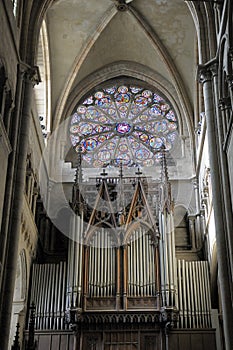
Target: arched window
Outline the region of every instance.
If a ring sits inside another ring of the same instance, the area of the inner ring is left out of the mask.
[[[38,116],[40,123],[41,127],[44,138],[46,138],[50,131],[51,106],[51,97],[50,74],[50,65],[49,46],[47,28],[45,21],[43,21],[42,26],[40,31],[39,42],[38,47],[37,60],[36,64],[38,65],[40,72],[41,80],[40,84],[36,85],[34,88]]]
[[[163,145],[167,150],[171,149],[178,134],[178,127],[176,115],[173,109],[168,101],[158,93],[138,82],[133,84],[124,79],[124,82],[119,81],[98,87],[90,94],[86,96],[82,102],[77,105],[71,119],[70,131],[71,143],[77,151],[81,148],[83,155],[84,166],[93,166],[99,168],[107,164],[111,164],[116,165],[120,163],[126,166],[151,166],[157,163],[161,156],[159,151]]]

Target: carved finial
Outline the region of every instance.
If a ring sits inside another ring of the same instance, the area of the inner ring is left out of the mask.
[[[105,177],[109,174],[108,173],[107,174],[105,169],[103,169],[103,171],[100,175],[104,177]]]
[[[80,212],[83,208],[82,195],[81,197],[80,186],[81,182],[83,182],[82,162],[82,148],[80,145],[78,149],[77,163],[77,167],[76,169],[74,183],[72,193],[72,202],[70,202],[70,205],[73,210],[76,214]]]
[[[123,166],[122,162],[120,162],[120,166],[119,175],[122,180],[123,177]]]
[[[161,181],[164,182],[168,182],[169,179],[168,176],[167,162],[166,155],[166,149],[164,143],[161,148],[161,152],[162,156],[161,161]]]
[[[18,322],[16,325],[16,332],[14,342],[11,349],[14,350],[20,350],[19,337],[19,329],[20,327]]]
[[[163,210],[167,210],[169,213],[172,209],[171,192],[171,186],[169,181],[167,165],[166,154],[166,149],[164,144],[161,148],[161,152],[162,156],[161,161],[161,177],[160,196],[160,210],[165,211]]]
[[[134,174],[138,175],[139,178],[141,174],[142,176],[142,171],[141,173],[139,166],[138,169],[136,173]]]
[[[75,185],[76,185],[83,181],[82,164],[82,148],[80,145],[78,149],[77,162],[77,166],[75,176]]]
[[[30,312],[29,329],[29,338],[27,344],[26,350],[35,350],[36,348],[36,343],[34,338],[35,336],[35,310],[36,308],[34,302],[32,302],[32,305],[30,307]]]

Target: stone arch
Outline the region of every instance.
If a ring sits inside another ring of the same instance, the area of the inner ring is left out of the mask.
[[[110,80],[119,79],[123,77],[130,79],[138,80],[156,90],[168,99],[168,100],[172,105],[176,113],[178,120],[181,135],[187,132],[192,142],[193,127],[188,115],[184,113],[180,106],[177,92],[173,85],[164,78],[160,76],[160,74],[139,63],[127,61],[117,61],[106,66],[93,73],[82,81],[72,89],[66,104],[63,115],[67,117],[71,114],[77,103],[83,97],[90,91],[97,86],[102,84]]]
[[[202,3],[194,1],[188,1],[187,5],[193,18],[196,29],[197,34],[198,46],[198,63],[203,64],[212,58],[211,53],[215,50],[212,44],[214,29],[214,16],[213,12],[212,5],[207,3]],[[209,46],[204,44],[208,42]],[[216,36],[214,38],[216,41]]]

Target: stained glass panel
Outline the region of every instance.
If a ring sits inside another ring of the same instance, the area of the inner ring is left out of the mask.
[[[156,93],[148,89],[138,86],[134,86],[126,84],[116,85],[117,84],[100,89],[89,96],[80,104],[76,108],[75,112],[71,117],[70,134],[71,142],[77,151],[81,147],[84,162],[88,165],[96,167],[101,167],[111,163],[116,164],[121,163],[126,166],[151,166],[159,162],[161,154],[159,151],[163,145],[170,151],[178,135],[178,124],[174,111],[166,100]]]

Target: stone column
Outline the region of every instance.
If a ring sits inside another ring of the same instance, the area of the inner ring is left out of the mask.
[[[223,129],[222,120],[219,108],[216,108],[216,113],[217,125],[219,137],[218,139],[219,143],[219,151],[220,165],[222,181],[223,192],[224,204],[224,210],[226,221],[226,228],[228,245],[229,253],[230,266],[231,276],[231,281],[233,278],[233,245],[232,224],[233,220],[232,211],[231,194],[230,187],[230,183],[228,171],[228,162],[227,155],[223,147],[224,140],[223,133]],[[211,73],[212,71],[214,89],[215,101],[217,107],[219,102],[218,89],[218,74],[217,76],[218,69],[217,65],[211,66]],[[233,290],[231,290],[231,297],[233,303]],[[229,89],[231,84],[229,80]]]
[[[11,135],[12,135],[10,140],[12,151],[9,157],[8,161],[8,165],[5,190],[3,211],[1,227],[0,234],[0,309],[1,311],[2,299],[3,298],[2,285],[3,271],[5,258],[7,238],[7,233],[10,214],[12,193],[13,187],[13,183],[15,167],[16,156],[16,152],[18,137],[19,120],[21,108],[22,88],[22,84],[23,78],[20,66],[18,66],[18,72],[16,92],[15,111],[13,116],[14,120],[14,124],[12,127]]]
[[[220,288],[222,300],[223,317],[225,340],[226,350],[230,350],[233,349],[233,340],[232,336],[233,322],[233,316],[231,298],[231,290],[229,278],[228,251],[228,247],[226,239],[224,216],[224,204],[222,194],[222,187],[220,165],[219,161],[218,136],[217,130],[215,109],[213,104],[214,100],[212,81],[212,74],[210,68],[205,66],[199,66],[199,80],[203,85],[204,100],[207,128],[209,155],[211,170],[211,177],[213,193],[213,202],[215,217],[216,237],[218,261]]]
[[[199,187],[199,183],[197,178],[196,177],[193,181],[193,185],[195,197],[196,205],[196,223],[195,227],[196,243],[196,248],[199,249],[202,247],[201,231],[200,218],[200,204]]]
[[[19,115],[18,131],[18,141],[15,150],[16,151],[15,158],[14,169],[13,190],[11,199],[10,218],[8,226],[5,263],[2,290],[2,294],[4,298],[4,301],[1,306],[1,320],[0,324],[1,344],[1,350],[8,350],[8,342],[10,327],[11,316],[15,282],[18,253],[18,248],[20,232],[21,219],[26,172],[26,159],[28,147],[29,133],[30,128],[32,93],[34,84],[39,82],[39,73],[37,68],[26,67],[25,71],[23,72],[22,93],[22,111]]]

